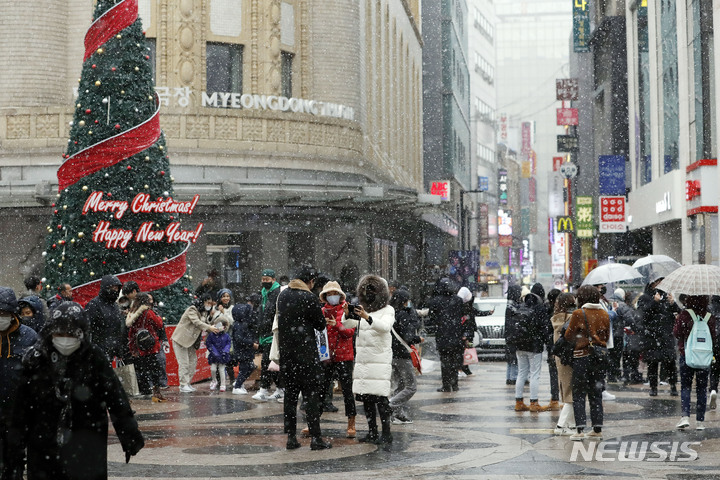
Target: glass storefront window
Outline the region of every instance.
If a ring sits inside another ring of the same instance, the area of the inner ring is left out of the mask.
[[[679,168],[679,102],[678,79],[678,51],[676,25],[676,0],[661,0],[661,38],[662,72],[663,118],[663,170],[665,174]]]

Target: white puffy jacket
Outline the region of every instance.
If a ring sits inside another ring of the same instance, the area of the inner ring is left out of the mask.
[[[381,396],[389,396],[391,389],[392,357],[392,344],[391,329],[395,320],[395,313],[394,308],[388,305],[377,311],[368,313],[373,321],[371,325],[364,319],[360,320],[358,334],[356,342],[356,360],[353,377],[353,394],[367,394]]]

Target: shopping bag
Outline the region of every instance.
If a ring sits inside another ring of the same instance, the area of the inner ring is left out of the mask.
[[[463,365],[469,365],[478,363],[477,350],[473,347],[469,348],[464,349],[463,359]]]
[[[120,381],[125,391],[128,396],[136,396],[140,394],[135,368],[133,364],[126,365],[122,360],[117,360],[114,370]]]
[[[320,331],[315,329],[317,348],[318,346],[318,354],[320,362],[328,363],[331,362],[331,358],[327,333],[327,328]]]

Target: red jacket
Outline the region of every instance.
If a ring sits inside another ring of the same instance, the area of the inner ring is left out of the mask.
[[[334,318],[337,322],[335,326],[327,326],[328,341],[333,362],[354,361],[353,338],[355,332],[355,328],[345,328],[341,321],[344,312],[343,307],[344,303],[334,306],[327,303],[323,308],[323,313],[326,318]]]
[[[163,327],[163,323],[162,318],[157,315],[152,309],[148,309],[133,323],[128,332],[128,344],[130,352],[134,356],[146,356],[158,353],[161,347],[159,340],[159,333]],[[155,344],[152,349],[144,352],[139,351],[136,344],[135,339],[137,331],[144,328],[148,330],[155,339]]]

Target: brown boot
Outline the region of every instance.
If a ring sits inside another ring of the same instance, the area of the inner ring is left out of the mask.
[[[529,411],[530,407],[524,403],[523,399],[516,399],[515,411]]]
[[[537,400],[531,400],[530,404],[529,409],[532,412],[543,412],[548,411],[550,407],[548,406],[540,406]]]
[[[166,398],[164,397],[160,391],[159,387],[154,387],[152,397],[152,402],[157,403],[165,402]]]
[[[349,416],[348,419],[347,434],[347,438],[356,438],[355,416]]]
[[[547,407],[549,411],[558,411],[562,410],[563,406],[560,402],[556,400],[552,400]]]

